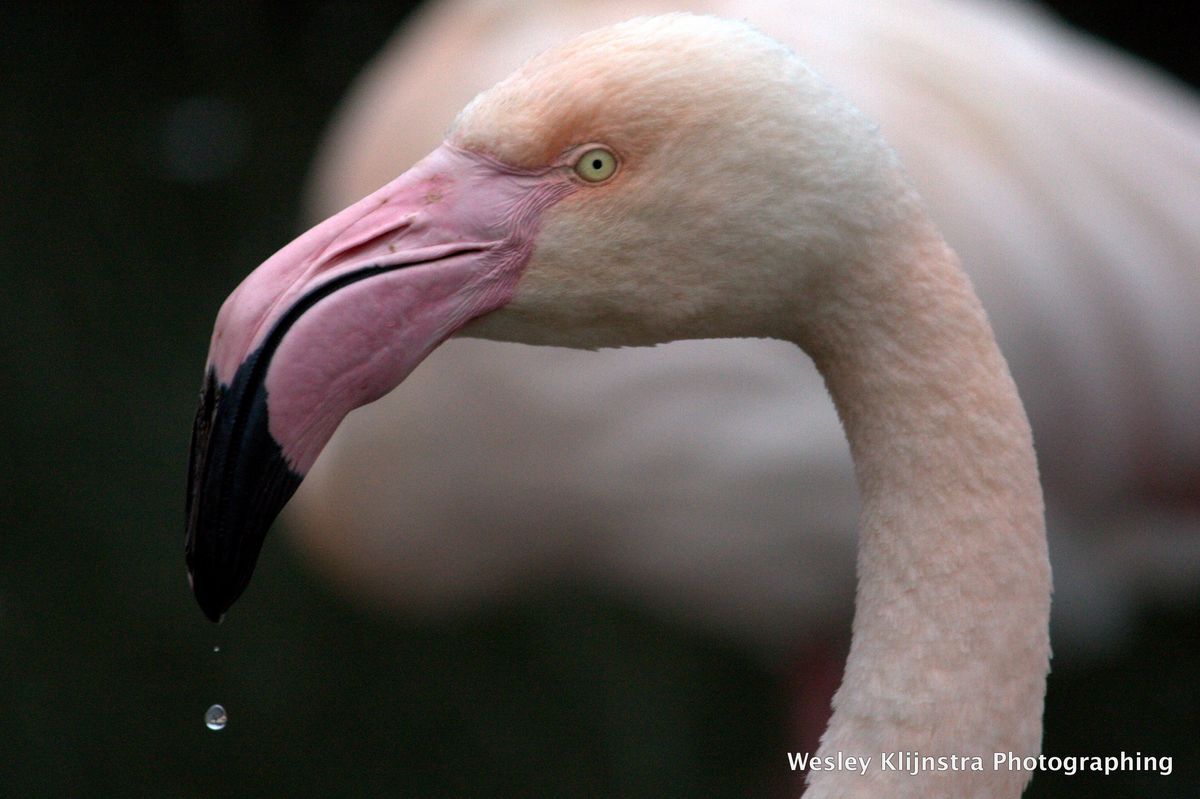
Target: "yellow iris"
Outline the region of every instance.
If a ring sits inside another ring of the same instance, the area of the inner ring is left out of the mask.
[[[596,183],[607,180],[615,171],[617,167],[617,161],[615,156],[611,151],[601,148],[596,148],[585,152],[575,165],[575,172],[586,181]]]

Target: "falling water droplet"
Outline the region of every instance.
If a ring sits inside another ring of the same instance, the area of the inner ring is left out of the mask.
[[[226,711],[222,705],[218,704],[213,704],[207,711],[205,715],[205,723],[208,728],[215,731],[223,729],[226,725],[228,720]]]
[[[214,646],[213,648],[213,652],[216,653],[220,652],[220,646]]]

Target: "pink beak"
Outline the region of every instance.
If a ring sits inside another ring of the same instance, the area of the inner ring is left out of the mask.
[[[530,254],[541,213],[576,187],[560,170],[521,171],[446,144],[386,186],[300,236],[261,265],[228,298],[217,316],[191,448],[187,508],[186,558],[194,595],[208,617],[217,622],[247,586],[267,531],[347,412],[381,397],[401,382],[432,350],[469,321],[508,303]]]

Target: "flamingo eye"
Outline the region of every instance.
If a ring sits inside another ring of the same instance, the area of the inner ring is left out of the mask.
[[[593,183],[603,182],[613,175],[617,167],[617,159],[611,151],[603,148],[593,148],[584,153],[575,164],[575,173],[584,180]]]

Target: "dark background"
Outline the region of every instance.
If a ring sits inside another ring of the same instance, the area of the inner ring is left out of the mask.
[[[301,183],[323,125],[351,78],[407,13],[401,3],[252,2],[213,4],[192,0],[149,7],[10,2],[0,6],[0,392],[0,796],[238,797],[243,796],[748,796],[786,785],[786,737],[780,676],[726,643],[667,626],[639,610],[570,586],[447,626],[404,625],[351,608],[305,571],[277,535],[269,540],[254,587],[230,622],[217,629],[202,618],[187,589],[182,560],[184,466],[201,371],[216,308],[243,275],[296,233]],[[1146,613],[1133,641],[1110,657],[1079,663],[1057,659],[1049,688],[1045,750],[1057,754],[1135,751],[1175,756],[1175,776],[1037,777],[1029,797],[1200,797],[1199,606]],[[1195,22],[1161,4],[1071,2],[1059,10],[1197,85]],[[230,708],[231,725],[219,734],[204,729],[202,713],[215,700]]]

